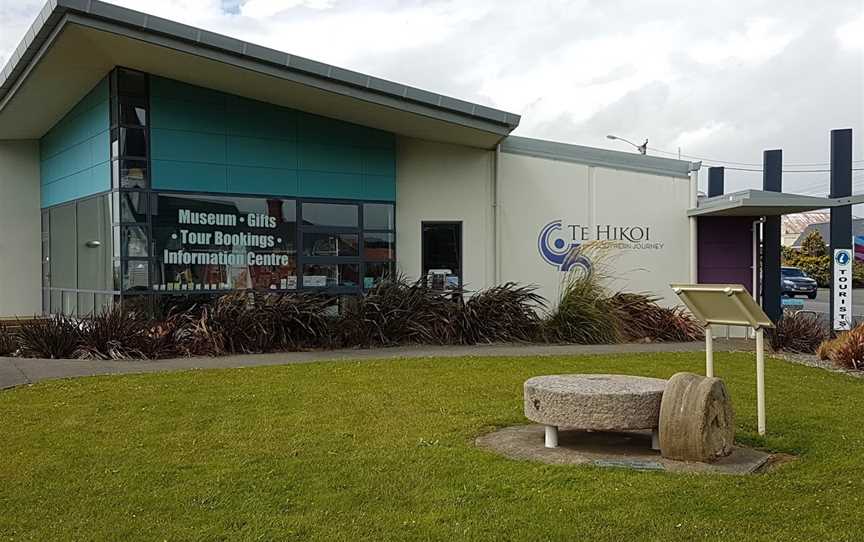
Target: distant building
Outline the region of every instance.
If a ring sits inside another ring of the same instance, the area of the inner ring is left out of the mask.
[[[803,240],[802,233],[810,226],[816,224],[823,223],[827,224],[830,220],[830,213],[826,210],[816,211],[792,214],[783,216],[781,224],[781,241],[783,246],[791,247],[793,246],[798,247]]]
[[[818,231],[828,246],[830,238],[830,224],[827,219],[825,222],[811,224],[806,227],[792,244],[792,248],[799,249],[804,241],[811,232]],[[864,260],[864,219],[860,218],[853,218],[852,229],[855,247],[855,255],[857,260]],[[785,234],[783,244],[786,245],[785,238]]]

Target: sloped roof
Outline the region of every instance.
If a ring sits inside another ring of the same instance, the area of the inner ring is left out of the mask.
[[[658,175],[683,178],[688,178],[691,170],[698,170],[698,166],[692,162],[660,157],[643,155],[638,153],[617,151],[556,142],[515,136],[509,136],[502,142],[501,147],[502,152],[610,168],[627,170]]]
[[[116,64],[244,96],[304,110],[415,137],[490,148],[519,125],[519,115],[348,70],[96,0],[48,0],[0,74],[0,139],[38,138]]]

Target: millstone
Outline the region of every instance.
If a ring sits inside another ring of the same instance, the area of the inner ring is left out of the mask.
[[[659,438],[662,457],[678,460],[689,461],[710,462],[730,454],[734,444],[734,413],[731,401],[724,382],[718,378],[709,378],[690,373],[677,373],[668,381],[661,403],[659,426]]]
[[[529,420],[549,426],[575,429],[605,431],[648,429],[656,428],[658,424],[661,400],[666,381],[661,379],[624,375],[584,374],[539,376],[529,379],[524,383],[524,413]]]

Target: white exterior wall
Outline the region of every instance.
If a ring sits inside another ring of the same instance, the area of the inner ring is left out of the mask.
[[[1,140],[0,145],[0,256],[0,317],[17,316],[30,316],[42,313],[41,294],[41,228],[39,148],[38,141],[17,141]]]
[[[396,253],[399,271],[413,281],[421,276],[421,222],[426,221],[462,221],[463,280],[468,290],[487,288],[493,281],[492,207],[491,198],[494,151],[401,137],[397,141],[397,186],[396,209],[397,243]]]
[[[562,229],[553,236],[562,238],[568,246],[573,242],[570,225],[586,226],[589,240],[597,240],[597,227],[615,226],[648,228],[647,248],[614,248],[610,248],[610,269],[616,278],[609,286],[615,290],[654,293],[671,306],[679,302],[669,287],[671,282],[689,282],[689,232],[686,211],[689,204],[689,180],[507,153],[502,153],[499,186],[501,253],[501,280],[537,284],[540,288],[538,292],[553,304],[559,297],[561,281],[565,274],[542,258],[538,249],[538,237],[542,228],[554,220],[562,220]]]

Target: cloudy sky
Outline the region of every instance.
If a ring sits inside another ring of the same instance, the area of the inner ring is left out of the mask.
[[[675,156],[680,148],[685,158],[707,158],[743,169],[759,169],[763,150],[782,147],[787,170],[827,169],[830,129],[852,127],[855,131],[855,192],[864,192],[864,0],[797,1],[783,0],[567,0],[150,0],[146,2],[111,0],[115,3],[295,54],[521,114],[522,122],[515,134],[627,151],[627,146],[604,138],[610,133],[638,141],[649,138],[650,155]],[[40,0],[0,0],[0,64],[4,64],[44,1]],[[790,173],[783,176],[785,190],[819,195],[827,193],[828,173]],[[727,170],[727,190],[761,186],[760,172]]]

